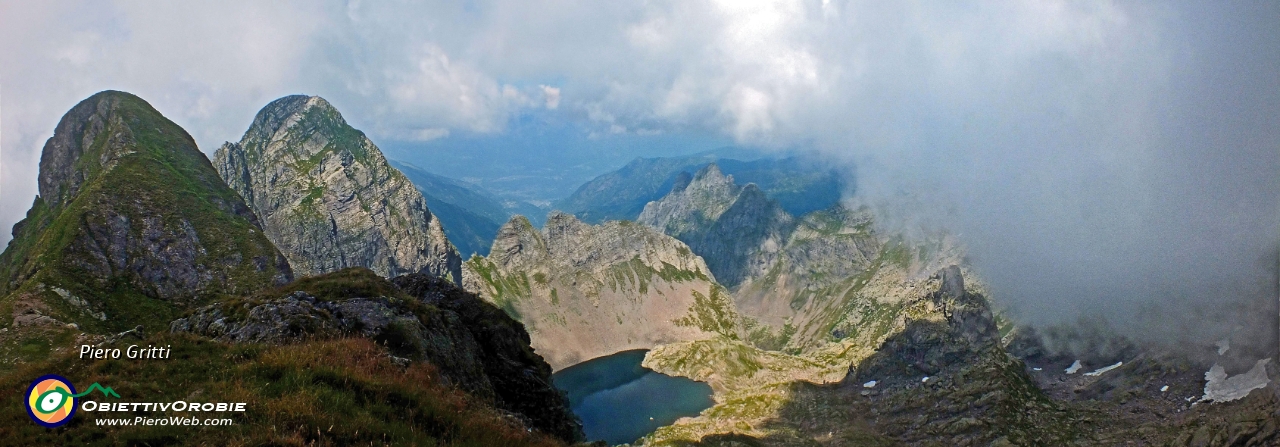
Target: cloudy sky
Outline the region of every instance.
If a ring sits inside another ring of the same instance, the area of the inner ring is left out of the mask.
[[[669,147],[721,141],[762,148],[803,148],[857,166],[859,194],[866,199],[913,204],[903,213],[941,224],[963,235],[984,272],[999,290],[1046,312],[1067,312],[1128,296],[1174,296],[1202,303],[1232,294],[1255,294],[1280,230],[1280,5],[1271,1],[1181,3],[1092,1],[948,2],[774,1],[214,2],[0,2],[0,227],[9,228],[31,204],[40,149],[63,112],[97,90],[120,89],[138,94],[191,133],[205,152],[240,136],[259,107],[286,93],[323,95],[380,145],[413,148],[438,142],[509,136],[514,122],[560,128],[536,150],[555,151],[557,139],[598,142],[601,155],[611,153],[610,136]],[[510,138],[513,151],[524,150],[518,138]]]

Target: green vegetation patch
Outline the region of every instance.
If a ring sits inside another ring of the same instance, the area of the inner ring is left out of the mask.
[[[675,322],[678,326],[695,327],[707,332],[716,333],[734,340],[739,338],[737,331],[739,318],[733,303],[731,295],[721,286],[713,284],[707,296],[697,291],[692,291],[695,301],[686,315]]]
[[[257,294],[259,298],[270,299],[280,298],[297,291],[303,291],[319,299],[330,301],[355,297],[375,297],[384,296],[411,299],[391,283],[365,267],[352,267],[333,272],[299,279],[283,286],[274,288]]]
[[[558,445],[554,440],[514,424],[495,410],[442,383],[431,364],[417,363],[404,367],[392,364],[384,347],[362,338],[309,342],[287,346],[231,345],[183,334],[161,334],[140,343],[172,347],[171,359],[146,361],[102,360],[87,362],[70,353],[28,365],[0,379],[0,437],[15,445],[370,445],[473,446]],[[245,413],[204,413],[131,411],[104,413],[78,412],[67,426],[49,430],[30,421],[21,402],[31,378],[53,372],[69,378],[80,387],[96,382],[114,389],[125,402],[245,402]],[[232,418],[233,426],[97,426],[96,418],[168,417]]]

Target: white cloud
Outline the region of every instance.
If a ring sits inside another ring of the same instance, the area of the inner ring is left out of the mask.
[[[413,141],[428,141],[446,137],[450,135],[450,130],[443,128],[428,128],[426,129],[420,129],[409,132],[409,133],[405,139]]]
[[[545,85],[540,86],[545,97],[545,107],[550,110],[554,110],[558,108],[560,103],[561,93],[560,89],[558,88]]]

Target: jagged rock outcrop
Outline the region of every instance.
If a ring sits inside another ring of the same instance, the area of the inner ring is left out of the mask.
[[[937,375],[947,368],[966,364],[985,351],[999,351],[1003,355],[993,313],[984,296],[966,291],[960,269],[954,265],[937,272],[940,288],[926,298],[934,311],[940,318],[914,320],[908,323],[905,330],[885,341],[878,351],[860,365],[850,370],[849,382],[862,383],[866,381],[919,380],[919,377]]]
[[[690,176],[685,172],[681,172],[669,193],[660,200],[648,203],[638,217],[637,222],[654,227],[671,236],[678,236],[705,231],[722,214],[731,207],[743,188],[735,184],[732,177],[724,175],[716,164],[712,163],[698,172],[695,176]]]
[[[760,347],[800,352],[846,338],[867,325],[882,325],[869,316],[885,314],[887,307],[899,306],[904,298],[928,293],[919,289],[928,273],[960,260],[962,249],[945,233],[917,240],[877,231],[871,209],[846,202],[794,219],[753,185],[737,186],[732,176],[725,176],[714,162],[689,179],[678,178],[671,192],[662,199],[648,204],[638,221],[686,242],[694,252],[703,258],[721,283],[734,288],[734,299],[741,313],[762,324],[748,332],[753,343]]]
[[[704,262],[683,243],[644,226],[624,221],[612,221],[592,226],[564,213],[551,213],[543,230],[538,232],[524,217],[516,216],[501,228],[488,257],[473,257],[464,268],[464,286],[496,304],[524,323],[531,335],[535,349],[557,370],[581,361],[630,349],[645,349],[669,342],[707,338],[717,335],[736,337],[737,317],[727,292],[715,282]]]
[[[763,274],[747,279],[738,290],[739,304],[743,310],[769,324],[782,325],[785,320],[807,313],[827,295],[844,295],[860,278],[862,283],[867,283],[866,273],[877,270],[877,263],[885,249],[892,247],[892,241],[875,231],[872,215],[866,208],[854,209],[841,205],[804,216],[787,237],[774,260]]]
[[[217,294],[246,294],[264,286],[283,283],[293,278],[288,262],[261,231],[257,217],[235,192],[227,187],[188,134],[141,99],[125,92],[103,91],[77,104],[63,117],[42,151],[38,196],[25,219],[14,226],[13,237],[0,260],[1,289],[29,309],[41,308],[63,322],[74,322],[89,330],[118,329],[157,322],[186,306]],[[32,300],[42,300],[47,306],[34,306]]]
[[[229,342],[283,344],[323,338],[362,336],[376,341],[402,360],[430,362],[447,380],[472,395],[520,416],[529,426],[571,443],[583,438],[581,426],[569,410],[566,398],[550,383],[551,368],[530,346],[529,336],[520,324],[492,305],[441,278],[424,274],[410,274],[388,281],[363,268],[352,268],[304,279],[278,289],[260,293],[247,300],[212,304],[170,324],[172,332],[189,332]]]
[[[737,186],[732,177],[722,174],[717,165],[713,163],[697,172],[687,183],[678,179],[670,193],[661,199],[647,204],[636,221],[655,228],[688,244],[693,251],[705,259],[709,267],[722,284],[733,288],[749,277],[760,275],[773,260],[795,220],[755,185]]]
[[[760,274],[748,278],[735,290],[735,299],[740,311],[764,324],[751,338],[760,346],[774,349],[784,347],[792,352],[805,351],[852,337],[859,337],[888,327],[884,317],[895,314],[905,301],[928,293],[926,276],[945,266],[962,262],[964,249],[950,235],[943,233],[910,237],[879,230],[871,208],[843,202],[831,208],[811,213],[800,219]],[[876,342],[873,337],[862,342]]]
[[[215,153],[217,171],[261,218],[268,237],[279,247],[300,276],[328,272],[348,267],[366,267],[385,277],[422,272],[461,280],[461,258],[446,237],[439,221],[431,214],[423,196],[403,174],[390,166],[380,151],[364,134],[348,125],[338,111],[321,97],[296,95],[277,99],[262,109],[239,142],[225,144]]]
[[[533,350],[530,337],[524,326],[493,305],[437,277],[421,274],[411,274],[392,279],[393,283],[406,293],[444,311],[456,314],[479,347],[478,356],[483,367],[484,374],[491,385],[499,407],[523,415],[532,421],[531,425],[563,440],[572,441],[582,439],[582,427],[570,410],[568,400],[551,382],[552,369],[548,363]]]

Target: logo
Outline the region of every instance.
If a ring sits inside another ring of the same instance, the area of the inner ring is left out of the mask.
[[[107,396],[119,397],[113,389],[94,383],[85,392],[77,394],[75,388],[69,380],[58,375],[49,374],[40,377],[33,381],[27,392],[26,408],[30,417],[37,423],[43,426],[51,428],[58,427],[67,423],[76,412],[76,404],[77,398],[82,397],[96,390]]]
[[[50,374],[38,378],[32,382],[27,394],[27,410],[32,419],[41,425],[51,428],[61,426],[68,422],[76,410],[74,397],[76,392],[70,381],[60,376]]]

